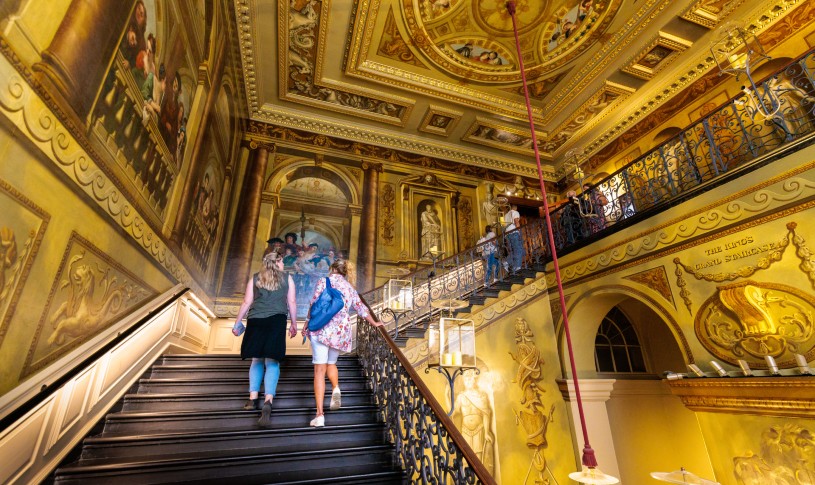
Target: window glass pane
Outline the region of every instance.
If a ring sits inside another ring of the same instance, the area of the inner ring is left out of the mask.
[[[614,364],[612,358],[610,349],[607,347],[596,347],[596,352],[597,372],[614,372]]]
[[[633,372],[646,372],[646,369],[643,356],[641,351],[639,347],[629,347],[629,356]]]
[[[628,361],[628,356],[625,347],[616,346],[612,348],[613,353],[613,357],[617,372],[631,372],[631,367]]]

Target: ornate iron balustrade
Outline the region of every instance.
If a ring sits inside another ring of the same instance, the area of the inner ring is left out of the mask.
[[[447,258],[429,258],[424,260],[425,266],[405,276],[399,276],[398,279],[410,280],[413,287],[413,310],[397,317],[393,313],[385,312],[385,286],[379,287],[367,292],[362,295],[376,314],[381,315],[383,323],[396,337],[400,329],[416,324],[441,310],[432,306],[433,301],[444,299],[458,299],[468,296],[485,285],[489,259],[487,253],[487,248],[491,243],[496,246],[494,270],[491,271],[490,283],[503,280],[515,271],[511,264],[516,254],[522,269],[542,264],[546,258],[545,223],[541,220],[536,220],[515,230],[499,234],[494,241],[488,242],[467,249]],[[519,245],[513,246],[513,239],[519,240]]]
[[[563,205],[551,213],[556,248],[561,251],[636,215],[662,207],[682,197],[686,197],[696,188],[734,172],[747,163],[815,132],[815,51],[811,51],[757,85],[760,91],[766,89],[778,98],[780,109],[774,115],[765,118],[757,111],[754,99],[748,92],[744,92],[700,120],[606,178],[572,202]],[[607,203],[603,207],[599,202],[606,198]]]
[[[406,471],[411,483],[434,484],[496,484],[494,480],[437,401],[385,330],[365,324],[357,325],[357,352],[374,394],[382,420],[386,424],[389,440],[395,445],[398,464]]]

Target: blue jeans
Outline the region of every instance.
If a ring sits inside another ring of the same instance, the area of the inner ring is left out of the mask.
[[[485,273],[485,284],[489,284],[491,276],[496,279],[498,269],[497,265],[497,261],[495,252],[486,254],[487,260],[487,267]]]
[[[513,272],[521,269],[525,254],[520,232],[518,231],[512,231],[507,236],[510,246],[510,260]]]
[[[276,389],[280,374],[280,366],[277,360],[266,358],[264,363],[264,359],[258,358],[253,358],[249,370],[249,378],[250,382],[249,389],[250,392],[258,392],[260,389],[260,381],[264,380],[264,394],[275,396]]]

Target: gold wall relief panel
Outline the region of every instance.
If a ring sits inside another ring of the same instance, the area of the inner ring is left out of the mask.
[[[659,32],[658,36],[648,43],[646,47],[636,54],[628,64],[622,68],[623,72],[630,74],[641,79],[648,80],[652,78],[669,64],[674,61],[679,54],[691,46],[691,42],[681,38],[663,32]]]
[[[412,109],[412,102],[403,98],[374,96],[372,92],[355,88],[351,85],[343,85],[340,89],[336,89],[323,80],[319,61],[324,55],[328,24],[327,18],[331,5],[331,0],[305,0],[292,2],[279,2],[278,12],[279,50],[279,94],[282,99],[391,124],[403,127]]]
[[[808,293],[787,285],[758,282],[747,280],[717,287],[716,293],[703,303],[695,319],[694,327],[700,342],[708,351],[727,362],[737,366],[739,358],[745,360],[754,368],[766,368],[765,356],[773,356],[781,368],[795,365],[794,354],[804,354],[810,362],[815,356],[815,299]]]
[[[21,374],[21,379],[46,366],[103,331],[118,320],[143,304],[158,293],[114,259],[77,233],[73,233],[69,241],[45,304],[45,308],[39,322]]]
[[[0,250],[0,344],[2,344],[18,302],[19,297],[29,275],[32,263],[37,253],[50,218],[49,214],[0,178]]]
[[[623,277],[623,278],[648,287],[652,289],[658,293],[675,307],[675,303],[666,271],[664,266],[647,270]]]
[[[517,426],[521,426],[526,434],[526,447],[533,451],[529,467],[535,469],[536,477],[533,483],[540,484],[549,483],[548,476],[552,471],[547,471],[547,462],[545,454],[548,447],[547,431],[553,420],[556,406],[552,403],[546,404],[544,360],[535,342],[535,336],[525,319],[518,317],[514,326],[514,339],[516,347],[516,353],[510,352],[510,356],[517,364],[516,374],[512,382],[521,390],[522,396],[517,406],[513,406]]]
[[[815,483],[815,428],[808,424],[807,427],[795,423],[787,422],[763,430],[759,435],[753,432],[754,447],[733,458],[733,473],[738,483],[747,485],[756,484],[778,484],[803,485]]]
[[[716,480],[723,485],[810,485],[815,483],[815,420],[779,416],[771,414],[762,416],[702,412],[697,415]]]
[[[395,217],[395,208],[396,194],[394,185],[390,183],[383,183],[380,203],[381,237],[382,244],[386,246],[390,246],[394,245]]]

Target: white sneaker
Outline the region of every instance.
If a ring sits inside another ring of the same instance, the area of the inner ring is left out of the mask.
[[[341,392],[339,387],[333,388],[330,404],[330,410],[334,411],[341,408]]]
[[[312,427],[324,427],[325,425],[325,419],[323,414],[322,416],[318,416],[311,420],[310,425]]]

